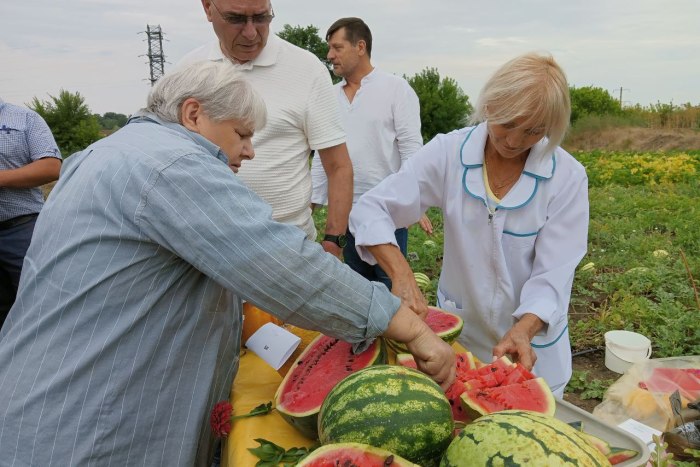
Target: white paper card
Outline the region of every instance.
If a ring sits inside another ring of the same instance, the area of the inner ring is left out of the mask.
[[[300,343],[301,338],[283,328],[272,323],[266,323],[255,332],[245,343],[246,347],[255,353],[267,363],[276,370],[280,368],[292,354]]]
[[[642,423],[630,418],[619,424],[618,427],[623,430],[633,435],[649,446],[654,444],[652,437],[655,435],[660,436],[662,432]]]

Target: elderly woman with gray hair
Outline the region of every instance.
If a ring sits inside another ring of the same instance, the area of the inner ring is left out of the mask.
[[[442,270],[437,290],[438,306],[462,316],[466,324],[458,341],[485,361],[508,354],[544,378],[557,396],[561,396],[572,372],[567,314],[575,268],[586,252],[588,225],[587,175],[581,164],[559,146],[568,126],[570,111],[569,90],[564,73],[551,56],[530,53],[513,59],[498,69],[485,85],[476,105],[472,126],[436,137],[409,160],[406,166],[362,197],[351,211],[350,225],[363,260],[380,265],[392,277],[394,293],[403,298],[419,314],[425,312],[425,303],[408,264],[398,250],[392,236],[395,229],[413,224],[430,207],[441,208],[444,219],[444,246]]]
[[[62,174],[37,222],[16,301],[0,334],[0,450],[3,460],[15,465],[194,465],[211,466],[215,443],[207,420],[216,401],[227,399],[238,367],[242,298],[289,322],[355,343],[359,350],[380,333],[407,343],[422,370],[446,387],[454,378],[454,353],[411,310],[383,287],[365,280],[325,252],[298,228],[272,221],[270,208],[234,175],[242,161],[254,157],[250,136],[264,124],[266,112],[262,99],[230,64],[206,61],[165,76],[154,86],[146,107],[122,129],[65,160]]]

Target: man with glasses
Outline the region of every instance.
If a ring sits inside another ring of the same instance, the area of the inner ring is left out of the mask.
[[[340,256],[352,200],[353,173],[329,73],[323,64],[312,54],[283,40],[274,34],[270,35],[270,23],[275,15],[269,0],[207,0],[201,0],[208,20],[212,23],[217,39],[190,52],[178,63],[177,67],[201,60],[230,60],[265,98],[269,113],[267,126],[255,135],[256,158],[240,170],[239,175],[251,188],[273,207],[273,219],[297,226],[305,231],[309,239],[316,239],[316,232],[310,210],[311,180],[308,159],[311,150],[317,150],[328,179],[329,193],[328,213],[323,248],[336,256]]]

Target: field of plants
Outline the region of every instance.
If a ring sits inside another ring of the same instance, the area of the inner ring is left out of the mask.
[[[700,270],[700,151],[655,153],[596,152],[574,154],[586,168],[589,176],[590,220],[588,253],[580,263],[575,278],[570,309],[570,328],[573,351],[580,354],[591,353],[592,370],[584,369],[574,360],[575,373],[568,389],[575,397],[574,403],[587,399],[600,399],[612,379],[600,378],[596,375],[615,376],[603,367],[604,332],[614,329],[624,329],[642,333],[652,340],[653,358],[700,354],[700,299],[698,295]],[[441,212],[432,209],[428,214],[435,228],[434,234],[428,237],[416,224],[409,229],[409,261],[414,271],[426,274],[431,282],[423,291],[430,304],[435,302],[435,291],[442,261],[442,231]],[[324,210],[316,213],[318,227],[324,222]]]

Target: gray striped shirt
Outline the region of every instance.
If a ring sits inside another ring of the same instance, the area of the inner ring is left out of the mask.
[[[382,285],[369,283],[306,238],[300,229],[271,221],[271,209],[229,170],[225,157],[214,144],[178,125],[141,115],[117,133],[66,159],[59,181],[39,217],[25,262],[17,299],[0,334],[0,466],[44,466],[209,465],[214,445],[207,419],[215,402],[227,398],[239,364],[241,297],[296,325],[318,329],[357,344],[383,332],[400,303]]]

